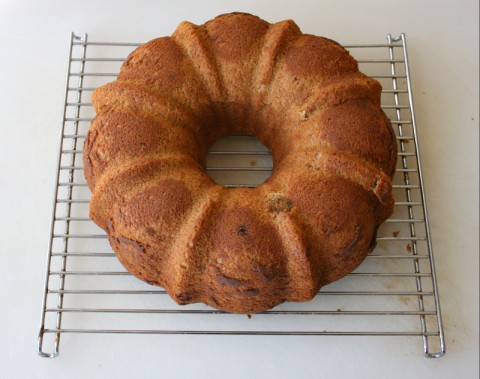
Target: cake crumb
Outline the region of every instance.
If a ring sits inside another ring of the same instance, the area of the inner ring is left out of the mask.
[[[304,110],[300,112],[301,117],[301,121],[306,121],[308,118],[307,110]]]
[[[392,233],[393,237],[398,237],[400,233],[399,231],[393,231]]]
[[[251,160],[250,163],[251,166],[256,166],[257,164],[256,160]]]
[[[338,307],[336,311],[338,312],[340,312],[343,311],[339,308]]]
[[[250,320],[252,317],[252,315],[251,314],[247,314],[247,316]]]
[[[410,243],[406,245],[406,248],[409,253],[410,253],[412,252],[412,248]]]

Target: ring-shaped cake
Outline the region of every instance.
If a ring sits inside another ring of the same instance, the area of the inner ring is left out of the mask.
[[[172,36],[155,39],[137,48],[124,63],[117,80],[97,89],[91,97],[96,113],[84,145],[85,176],[92,193],[90,216],[108,235],[111,245],[122,264],[133,274],[144,281],[164,287],[175,301],[181,304],[201,302],[229,312],[251,313],[269,309],[285,301],[306,301],[312,299],[322,286],[343,277],[358,266],[375,245],[377,228],[393,211],[391,180],[395,172],[397,148],[394,132],[380,105],[381,86],[378,82],[359,72],[357,63],[344,48],[329,39],[303,34],[292,20],[271,24],[253,15],[233,13],[219,16],[201,26],[182,22]],[[270,178],[256,188],[227,188],[214,182],[204,171],[207,150],[215,141],[233,133],[245,133],[257,137],[272,153],[274,169]]]

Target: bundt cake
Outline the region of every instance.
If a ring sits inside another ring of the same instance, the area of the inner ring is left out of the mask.
[[[395,136],[390,123],[380,107],[381,85],[358,71],[358,63],[338,44],[326,38],[303,34],[292,20],[271,24],[253,15],[233,13],[219,16],[200,26],[187,22],[181,23],[172,36],[155,39],[137,48],[124,63],[117,80],[98,88],[91,97],[96,113],[84,145],[84,171],[91,192],[90,217],[107,232],[110,243],[120,261],[132,274],[149,283],[164,287],[178,304],[202,302],[219,309],[239,313],[251,313],[268,309],[286,301],[306,301],[312,299],[321,287],[348,274],[360,264],[375,245],[377,227],[391,215],[393,208],[391,179],[395,171],[397,150]],[[255,136],[272,151],[274,167],[272,177],[255,188],[227,188],[214,182],[204,171],[207,150],[216,140],[233,133],[243,133]]]

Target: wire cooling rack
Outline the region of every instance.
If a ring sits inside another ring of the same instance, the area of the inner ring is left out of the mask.
[[[424,356],[441,357],[445,352],[445,347],[420,160],[413,105],[405,34],[395,39],[388,35],[386,43],[345,46],[358,61],[362,71],[380,81],[383,87],[382,107],[391,120],[397,136],[398,146],[398,164],[393,188],[396,201],[394,214],[379,230],[377,247],[358,269],[343,279],[324,287],[311,302],[283,304],[269,311],[248,316],[228,314],[199,304],[184,306],[177,306],[163,290],[140,281],[126,272],[114,256],[104,232],[88,218],[90,193],[83,176],[82,157],[83,142],[94,114],[90,99],[91,94],[99,85],[114,80],[124,59],[139,43],[88,42],[87,35],[79,36],[71,33],[64,110],[53,210],[38,346],[38,354],[43,357],[58,356],[61,335],[68,333],[100,333],[252,335],[377,336],[419,337],[422,341]],[[264,181],[272,173],[272,161],[269,151],[251,136],[229,136],[216,143],[207,155],[207,171],[219,184],[253,186]]]

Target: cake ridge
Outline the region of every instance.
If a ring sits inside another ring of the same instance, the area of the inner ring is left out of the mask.
[[[178,141],[173,135],[166,133],[162,127],[162,122],[156,119],[152,119],[144,114],[139,114],[129,109],[124,109],[113,112],[109,111],[99,113],[93,121],[85,143],[85,163],[89,176],[97,177],[114,165],[134,157],[155,156],[160,153],[173,154],[179,150]],[[183,147],[187,146],[191,148],[189,152],[194,160],[204,163],[205,157],[202,148],[205,142],[200,135],[187,126],[178,121],[174,131],[183,138]],[[122,139],[122,133],[126,129],[125,124],[128,122],[137,124],[137,130]],[[124,140],[136,145],[126,149]],[[108,128],[110,132],[106,137],[103,128]],[[119,130],[111,132],[114,127]],[[91,156],[95,158],[92,161]],[[123,150],[119,149],[123,146]],[[93,178],[93,182],[97,179]]]
[[[350,100],[363,99],[367,99],[378,106],[380,101],[380,94],[381,88],[378,82],[373,79],[360,76],[358,74],[354,74],[349,77],[320,87],[321,92],[312,92],[302,103],[293,105],[293,107],[297,107],[302,106],[302,111],[299,115],[302,121],[306,121],[309,117],[314,116],[316,112],[323,110],[324,108],[338,105]]]
[[[287,37],[289,32],[296,33],[293,36],[297,37],[302,34],[297,25],[292,20],[286,20],[270,25],[263,37],[262,48],[259,55],[258,61],[268,63],[264,66],[258,64],[252,74],[252,86],[250,102],[252,109],[249,116],[250,121],[254,115],[251,114],[254,112],[258,112],[263,105],[268,99],[270,91],[270,85],[274,79],[275,70],[279,57],[292,41],[293,39],[285,43]]]
[[[198,194],[199,198],[194,208],[190,209],[189,214],[186,216],[178,230],[178,234],[174,239],[173,246],[176,246],[180,254],[175,256],[171,256],[170,260],[174,260],[173,266],[180,267],[180,274],[173,280],[172,280],[168,289],[169,294],[180,303],[184,303],[188,297],[188,302],[192,302],[209,301],[205,297],[204,291],[205,283],[202,279],[205,265],[207,258],[206,254],[196,254],[204,228],[210,217],[215,204],[220,202],[222,194],[226,189],[220,185],[213,185],[203,190],[202,195]]]
[[[252,107],[249,101],[251,93],[252,73],[259,63],[258,58],[263,46],[263,42],[268,29],[271,24],[254,15],[233,13],[209,21],[200,27],[205,31],[208,37],[206,41],[212,54],[212,58],[216,64],[218,74],[225,89],[225,95],[219,104],[226,112],[230,130],[234,132],[240,132],[253,133],[252,126],[248,124],[248,114]]]
[[[178,118],[179,115],[186,119],[181,122],[188,126],[200,123],[201,121],[191,107],[186,104],[173,99],[166,93],[163,94],[150,92],[146,87],[138,83],[122,80],[107,84],[97,89],[92,99],[96,112],[99,113],[114,109],[114,105],[122,105],[124,110],[129,110],[133,112],[140,112],[146,117],[158,120],[157,118],[166,116],[177,122],[183,120]],[[135,96],[140,96],[142,99],[142,105],[127,100]],[[149,105],[149,111],[156,111],[153,115],[139,106]],[[109,93],[116,94],[114,99]],[[107,95],[102,93],[107,91]],[[122,104],[118,100],[123,100]]]
[[[378,200],[381,207],[390,207],[393,199],[392,194],[392,185],[391,180],[387,174],[381,169],[358,156],[345,151],[334,150],[326,144],[307,149],[301,148],[290,153],[288,159],[282,161],[283,165],[288,166],[292,161],[300,159],[306,162],[305,169],[318,171],[343,177],[361,186],[366,192],[373,193]],[[282,167],[283,171],[286,168]]]
[[[283,247],[282,252],[285,259],[285,269],[288,276],[288,286],[285,287],[285,301],[306,301],[311,299],[319,291],[320,283],[314,281],[314,270],[311,259],[308,255],[308,248],[303,239],[302,231],[298,226],[294,217],[296,210],[294,202],[285,194],[281,190],[277,191],[274,186],[268,183],[263,183],[260,187],[264,197],[268,199],[269,214],[271,215],[271,220],[279,235],[284,236],[281,242]]]
[[[221,124],[226,124],[227,119],[224,111],[215,105],[219,99],[225,98],[226,90],[222,79],[219,74],[218,65],[210,49],[209,44],[205,42],[204,38],[200,35],[207,32],[201,26],[185,21],[183,21],[177,28],[171,37],[181,48],[185,57],[189,60],[192,68],[198,77],[201,78],[202,84],[207,91],[209,97],[212,103],[214,111]],[[187,44],[186,35],[184,34],[185,30],[189,32],[188,36],[192,41],[196,41],[198,45],[198,50],[194,50]],[[198,63],[199,59],[206,64],[199,70]],[[198,53],[194,60],[193,52]],[[212,83],[213,87],[209,84]]]
[[[199,170],[203,169],[190,155],[182,154],[157,154],[147,157],[140,157],[130,160],[129,165],[125,166],[113,166],[107,171],[102,173],[101,178],[96,182],[95,186],[92,190],[92,195],[90,203],[90,216],[98,224],[102,227],[106,227],[107,221],[112,217],[107,215],[111,215],[112,209],[112,205],[120,195],[117,190],[122,180],[129,182],[129,186],[128,191],[121,193],[122,197],[135,190],[136,186],[140,186],[149,181],[153,181],[167,170],[177,169],[185,166],[182,160],[196,166]],[[142,178],[142,180],[130,181],[128,175],[136,174]],[[108,206],[104,207],[96,206],[102,203],[102,199],[109,199]],[[97,213],[100,207],[103,211],[101,216]],[[207,176],[212,186],[215,183]],[[160,166],[163,170],[159,170]]]

